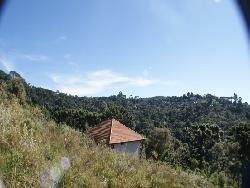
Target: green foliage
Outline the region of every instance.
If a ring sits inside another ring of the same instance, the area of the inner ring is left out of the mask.
[[[19,100],[17,100],[15,95],[11,95],[8,90],[1,90],[3,96],[12,96],[10,97],[1,97],[0,104],[0,181],[7,187],[39,187],[49,185],[50,181],[46,181],[46,174],[52,174],[54,178],[59,179],[58,187],[134,187],[213,187],[214,185],[202,176],[173,169],[161,162],[149,161],[141,159],[141,160],[136,159],[129,155],[117,153],[106,147],[101,145],[97,146],[84,134],[64,125],[57,125],[54,121],[47,121],[40,109],[23,103]],[[70,167],[63,171],[60,162],[65,156],[70,160]],[[4,87],[0,84],[0,88]]]
[[[245,165],[249,163],[250,161],[250,123],[248,122],[241,122],[232,128],[232,133],[234,141],[239,143],[239,147],[238,151],[239,153],[239,157],[243,165]]]
[[[212,178],[216,184],[232,186],[240,183],[240,178],[247,162],[249,162],[249,133],[250,105],[242,102],[242,99],[235,94],[231,97],[218,97],[208,94],[203,96],[191,93],[187,93],[180,97],[161,97],[141,98],[132,96],[128,97],[121,92],[119,94],[108,97],[78,97],[28,85],[18,74],[14,72],[9,75],[0,71],[0,95],[1,99],[18,102],[25,107],[27,103],[31,106],[36,106],[42,110],[47,120],[52,120],[61,125],[66,124],[75,129],[83,132],[87,129],[104,120],[111,118],[115,118],[131,128],[147,137],[147,141],[144,147],[147,159],[152,159],[167,163],[174,167],[198,172]],[[53,159],[58,155],[54,151],[58,150],[57,146],[53,144],[52,149],[46,149],[44,154],[49,161]],[[89,179],[81,178],[86,185],[90,185]],[[4,144],[0,147],[4,150],[8,149],[8,145]],[[30,120],[24,123],[29,126],[33,126]],[[112,177],[107,183],[113,185]],[[161,185],[158,181],[154,186]]]
[[[187,128],[185,132],[186,132],[185,136],[187,137],[187,142],[189,145],[192,160],[193,159],[195,159],[195,163],[191,164],[191,168],[193,169],[198,168],[203,169],[207,167],[208,167],[209,163],[208,163],[210,155],[209,150],[216,144],[214,143],[218,143],[223,135],[222,131],[220,129],[217,125],[205,124],[197,124],[191,126]]]
[[[154,128],[149,135],[150,135],[147,140],[146,147],[146,154],[148,158],[152,157],[153,159],[158,160],[164,161],[177,167],[178,166],[187,167],[189,158],[190,156],[189,149],[187,144],[184,144],[174,137],[173,138],[172,134],[170,130],[166,128]]]
[[[0,80],[7,80],[9,76],[9,75],[4,72],[5,71],[0,70]]]

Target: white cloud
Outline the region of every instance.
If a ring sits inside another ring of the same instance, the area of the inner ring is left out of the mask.
[[[62,83],[66,85],[77,84],[79,84],[84,83],[81,77],[75,76],[71,75],[73,76],[68,76],[56,75],[52,75],[51,78],[54,83],[58,84],[62,84]]]
[[[148,86],[153,84],[154,83],[156,82],[154,81],[149,79],[141,78],[137,78],[133,80],[132,79],[132,83],[135,85],[142,87]]]
[[[20,56],[30,61],[45,61],[49,59],[48,57],[44,55],[34,54],[20,54]]]
[[[65,60],[66,59],[70,59],[71,58],[71,54],[68,53],[64,55]]]
[[[11,51],[0,51],[0,64],[3,69],[8,72],[11,71],[17,71],[21,74],[22,73],[21,70],[17,70],[17,67],[14,65],[18,62],[20,62],[20,60],[37,61],[46,61],[50,59],[47,56],[38,54],[29,54],[18,52],[17,50],[13,50]]]
[[[0,56],[0,63],[3,67],[5,71],[9,72],[15,69],[14,68],[14,67],[11,61],[8,59],[4,57]]]
[[[212,0],[216,3],[219,3],[223,0]]]
[[[144,76],[148,76],[150,72],[152,69],[152,67],[149,67],[143,70],[143,74]]]
[[[45,61],[49,60],[49,57],[45,55],[41,54],[25,53],[15,50],[11,50],[13,51],[1,52],[2,56],[8,59],[10,59],[14,62],[20,60],[20,59],[24,59],[30,61]]]
[[[72,67],[78,67],[78,63],[73,61],[70,61],[66,63]]]
[[[61,91],[69,94],[78,95],[86,95],[95,94],[100,92],[110,87],[115,87],[116,84],[123,85],[132,85],[136,87],[144,87],[149,86],[157,82],[143,77],[130,77],[119,74],[107,69],[103,69],[105,70],[99,70],[85,74],[85,76],[73,75],[58,75],[56,74],[51,76],[52,81],[55,83],[57,89]]]
[[[181,14],[180,10],[172,5],[169,1],[161,0],[149,0],[148,3],[149,9],[153,14],[155,16],[159,18],[165,23],[171,26],[172,29],[176,29],[180,30],[182,27],[184,22],[184,18]]]
[[[76,95],[80,96],[78,95],[89,95],[94,94],[99,92],[100,90],[99,88],[89,87],[81,87],[73,85],[74,86],[70,87],[62,86],[60,89],[60,91],[68,94]]]
[[[175,81],[166,81],[162,82],[162,84],[168,86],[172,86],[177,85],[177,82]]]
[[[63,35],[59,37],[59,41],[60,40],[64,41],[68,39],[67,36]]]

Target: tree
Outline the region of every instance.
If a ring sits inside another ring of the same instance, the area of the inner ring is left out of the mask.
[[[223,133],[218,126],[214,124],[203,123],[201,124],[194,124],[190,127],[185,130],[187,138],[187,142],[189,145],[191,156],[193,159],[197,160],[198,163],[191,164],[192,169],[193,168],[197,168],[197,167],[201,169],[208,167],[209,163],[209,158],[210,158],[209,154],[209,150],[213,147],[215,143],[218,143],[223,135]]]
[[[239,149],[240,159],[243,165],[243,168],[246,168],[247,165],[250,161],[250,122],[242,122],[233,127],[231,133],[232,133],[234,142],[238,142],[240,147]]]
[[[178,140],[174,137],[172,135],[171,131],[167,128],[154,128],[150,133],[148,139],[147,138],[146,150],[146,154],[147,158],[151,158],[152,157],[153,159],[168,162],[174,165],[181,165],[186,168],[186,165],[189,159],[189,152],[187,144],[183,144]]]

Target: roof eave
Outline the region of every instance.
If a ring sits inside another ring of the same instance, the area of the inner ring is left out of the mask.
[[[109,145],[114,144],[127,143],[131,142],[142,141],[146,139],[144,138],[140,139],[132,140],[127,141],[113,142],[109,142]]]

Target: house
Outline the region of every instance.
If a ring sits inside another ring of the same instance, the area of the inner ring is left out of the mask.
[[[91,129],[89,131],[90,136],[94,139],[96,143],[104,142],[112,148],[118,151],[123,152],[129,153],[136,157],[139,157],[141,144],[144,139],[142,136],[131,129],[127,127],[118,121],[114,119],[110,119],[112,120],[107,120],[102,122]]]

